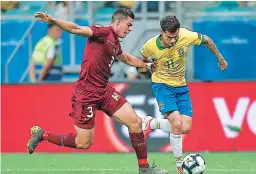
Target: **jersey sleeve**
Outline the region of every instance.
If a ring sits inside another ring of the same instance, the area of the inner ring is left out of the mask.
[[[116,55],[120,55],[124,52],[123,51],[121,47],[120,42],[118,48],[119,46],[119,48],[118,54]]]
[[[107,36],[110,32],[109,28],[101,26],[95,25],[90,27],[93,33],[93,36],[91,37],[95,37],[94,38]]]
[[[140,49],[140,54],[145,57],[147,58],[153,55],[153,53],[151,49],[150,48],[150,41],[146,42]]]
[[[195,45],[199,45],[204,42],[204,36],[201,34],[197,32],[188,31],[188,38],[190,42],[190,44]]]

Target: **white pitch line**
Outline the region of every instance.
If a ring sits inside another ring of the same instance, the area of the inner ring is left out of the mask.
[[[9,172],[23,171],[32,172],[61,172],[84,171],[103,171],[101,172],[108,171],[137,171],[137,169],[85,169],[58,169],[50,168],[46,169],[26,168],[19,168],[15,169],[2,169],[2,171]],[[256,171],[256,169],[208,169],[206,168],[205,172],[209,171],[214,172],[244,172],[255,173]],[[168,171],[177,171],[173,169]]]

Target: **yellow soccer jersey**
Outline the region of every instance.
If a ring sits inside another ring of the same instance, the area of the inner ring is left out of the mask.
[[[184,28],[180,28],[178,38],[176,44],[172,47],[168,48],[164,48],[160,43],[160,35],[157,35],[151,38],[141,47],[140,52],[143,56],[149,59],[153,57],[156,61],[156,71],[152,75],[152,82],[159,83],[163,83],[172,86],[176,87],[181,86],[185,86],[186,84],[185,74],[186,68],[186,56],[188,49],[190,45],[200,45],[204,39],[203,35],[199,34],[200,33],[190,31]]]

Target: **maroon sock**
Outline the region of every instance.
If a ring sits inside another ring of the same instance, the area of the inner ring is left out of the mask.
[[[43,136],[42,134],[43,140],[47,140],[52,143],[60,146],[70,147],[71,148],[76,148],[75,137],[76,137],[75,135],[70,133],[68,134],[58,134],[47,131],[44,131]]]
[[[138,162],[139,167],[143,168],[147,168],[149,165],[148,166],[147,155],[147,144],[144,138],[144,136],[143,132],[139,133],[129,133],[131,142],[133,147],[135,151],[137,156]]]

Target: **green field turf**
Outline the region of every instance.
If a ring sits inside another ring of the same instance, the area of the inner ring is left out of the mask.
[[[70,154],[54,154],[36,153],[32,155],[24,154],[1,154],[2,174],[73,174],[129,174],[138,173],[135,154],[131,153],[127,154],[123,153],[117,154],[103,154],[85,153],[77,154],[79,153]],[[247,152],[241,153],[235,152],[237,153],[199,153],[206,159],[206,174],[256,174],[256,152]],[[149,160],[151,163],[155,157],[156,161],[156,164],[162,168],[168,169],[170,174],[176,174],[174,161],[171,153],[149,153]]]

